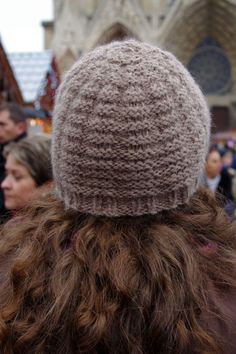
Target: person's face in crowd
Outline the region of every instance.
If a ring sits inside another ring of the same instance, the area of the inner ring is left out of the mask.
[[[20,165],[10,153],[7,157],[5,168],[6,170],[6,176],[1,185],[4,192],[5,204],[6,209],[11,210],[18,210],[25,206],[29,201],[32,197],[37,188],[36,183],[29,173],[27,169],[21,164]]]
[[[26,125],[24,122],[16,123],[10,118],[10,113],[8,110],[4,110],[0,112],[0,144],[4,144],[9,142],[15,139],[23,133],[24,133],[26,129]]]
[[[205,171],[208,178],[214,178],[220,175],[222,167],[221,157],[219,153],[217,151],[214,151],[210,152],[207,158],[205,166]]]

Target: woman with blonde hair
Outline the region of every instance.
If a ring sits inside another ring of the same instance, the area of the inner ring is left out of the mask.
[[[80,59],[65,76],[58,93],[54,114],[52,156],[55,190],[33,203],[20,217],[20,224],[10,223],[2,232],[0,243],[0,352],[10,354],[80,353],[99,354],[189,354],[194,353],[215,354],[219,353],[232,354],[236,352],[235,332],[236,326],[235,276],[236,250],[235,225],[230,222],[209,191],[197,190],[209,144],[210,117],[206,102],[199,88],[187,71],[172,54],[150,45],[131,40],[102,46]]]

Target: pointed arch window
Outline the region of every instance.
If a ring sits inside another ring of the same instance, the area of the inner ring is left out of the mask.
[[[115,24],[108,28],[99,39],[97,44],[105,44],[115,40],[122,40],[128,37],[129,38],[135,37],[133,33],[121,23],[115,23]]]

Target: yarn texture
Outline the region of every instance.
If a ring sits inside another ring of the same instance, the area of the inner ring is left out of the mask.
[[[206,102],[200,89],[184,66],[170,53],[153,46],[133,40],[115,42],[98,48],[82,57],[65,76],[58,92],[53,118],[52,162],[57,196],[64,201],[66,207],[90,214],[112,216],[154,214],[162,210],[171,209],[185,203],[196,190],[208,151],[210,128],[210,115]]]

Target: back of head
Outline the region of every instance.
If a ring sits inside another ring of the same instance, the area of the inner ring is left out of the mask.
[[[150,45],[131,40],[99,47],[79,60],[66,75],[57,95],[53,127],[52,163],[55,182],[55,193],[33,204],[18,222],[7,226],[0,242],[0,263],[8,254],[5,279],[0,290],[0,347],[15,353],[140,353],[198,353],[212,354],[221,352],[218,340],[203,320],[204,315],[210,313],[220,317],[221,311],[210,295],[224,287],[235,285],[231,268],[235,261],[235,231],[210,194],[202,191],[195,194],[208,150],[210,126],[210,115],[202,93],[188,72],[172,54]]]
[[[53,165],[58,194],[67,207],[92,214],[112,216],[154,214],[162,210],[174,208],[186,202],[195,191],[204,162],[208,147],[210,120],[208,108],[201,92],[188,72],[173,55],[158,48],[131,40],[126,42],[117,42],[98,48],[78,61],[66,76],[60,88],[54,114]]]

